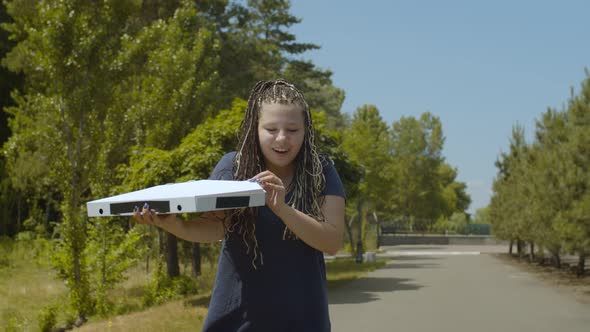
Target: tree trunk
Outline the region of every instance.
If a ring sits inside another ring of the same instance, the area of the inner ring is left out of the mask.
[[[511,238],[509,246],[509,255],[512,256],[513,254],[513,241]]]
[[[379,250],[380,246],[381,229],[380,221],[379,223],[378,221],[376,228],[377,226],[377,234],[376,245],[376,249]]]
[[[529,260],[530,262],[534,262],[535,258],[534,246],[534,242],[530,242],[530,253]]]
[[[351,252],[353,258],[354,257],[356,256],[355,246],[353,238],[352,229],[352,223],[354,219],[354,215],[350,217],[350,221],[348,222],[345,221],[345,226],[351,248]]]
[[[19,196],[17,200],[17,222],[16,233],[14,234],[18,234],[20,232],[21,222],[21,197],[19,193]]]
[[[577,276],[580,277],[584,276],[585,272],[585,263],[586,255],[584,254],[580,254],[579,257],[577,269]]]
[[[46,234],[49,234],[49,225],[51,209],[51,199],[49,198],[47,198],[46,205],[44,223],[44,230]]]
[[[559,269],[561,268],[561,262],[559,252],[552,252],[552,256],[554,265]]]
[[[191,258],[192,272],[192,276],[195,277],[201,275],[201,258],[200,243],[193,243],[192,246],[192,254]]]
[[[178,258],[177,238],[173,234],[166,232],[166,255],[167,273],[170,278],[178,277],[180,274]]]

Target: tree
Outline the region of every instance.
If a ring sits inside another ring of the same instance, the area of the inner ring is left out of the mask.
[[[524,205],[523,202],[523,191],[527,190],[525,186],[526,182],[523,177],[526,171],[526,155],[529,148],[525,141],[524,128],[517,125],[513,127],[512,134],[510,141],[510,150],[508,154],[502,153],[499,160],[495,163],[498,169],[498,175],[494,182],[494,194],[492,197],[490,205],[490,213],[492,220],[492,224],[496,236],[502,239],[507,239],[511,241],[511,251],[512,249],[512,241],[516,241],[519,254],[522,254],[523,237],[525,236],[526,227],[525,227],[527,219],[523,210]]]
[[[570,126],[570,139],[567,146],[568,156],[570,161],[568,171],[565,175],[567,184],[571,192],[572,201],[564,215],[567,221],[562,233],[566,240],[566,247],[572,252],[578,253],[579,259],[577,271],[578,275],[582,275],[585,270],[585,261],[590,253],[590,140],[590,74],[586,69],[586,79],[582,84],[580,95],[571,98],[567,114]]]
[[[332,72],[328,70],[323,70],[316,68],[314,64],[308,61],[302,61],[292,60],[287,65],[283,74],[285,78],[295,84],[299,90],[303,91],[307,102],[312,110],[319,112],[324,112],[326,115],[326,124],[329,129],[343,129],[345,126],[345,120],[340,111],[344,98],[344,91],[333,86],[331,78]]]
[[[85,255],[87,226],[81,204],[89,198],[108,194],[112,188],[116,166],[128,160],[132,144],[140,154],[145,146],[170,147],[180,140],[194,124],[207,115],[209,108],[207,96],[215,89],[216,58],[209,53],[215,50],[215,39],[191,1],[184,1],[167,20],[156,20],[144,29],[138,22],[143,4],[133,1],[111,1],[101,2],[68,0],[60,2],[41,2],[35,5],[25,1],[14,1],[7,4],[8,11],[15,22],[6,26],[18,43],[4,60],[11,71],[22,72],[26,77],[24,93],[15,93],[16,106],[9,109],[13,134],[6,145],[9,175],[14,178],[19,159],[25,156],[24,152],[37,153],[46,163],[55,193],[60,202],[64,219],[59,228],[61,236],[60,275],[68,281],[72,305],[83,318],[93,311],[91,307],[87,259]]]
[[[26,8],[24,1],[7,2],[7,10],[15,21],[6,28],[19,42],[8,54],[5,62],[12,71],[25,73],[25,93],[16,95],[17,106],[8,109],[15,120],[10,124],[14,134],[8,142],[9,153],[17,158],[26,143],[32,144],[32,150],[45,156],[51,175],[63,181],[56,181],[58,191],[62,196],[61,209],[65,221],[60,225],[62,256],[60,274],[69,283],[71,304],[78,312],[83,319],[91,312],[87,264],[84,254],[86,247],[86,226],[80,206],[89,183],[88,167],[96,162],[95,158],[100,135],[99,124],[106,114],[109,99],[99,98],[108,95],[109,72],[104,70],[111,58],[112,46],[118,43],[116,32],[124,26],[125,15],[115,16],[109,14],[111,10],[127,12],[122,2],[96,4],[82,1],[42,2]],[[20,139],[28,134],[29,142]]]
[[[11,186],[11,182],[8,176],[6,166],[6,160],[4,154],[0,154],[0,186],[0,235],[11,235],[19,231],[22,208],[22,196]],[[21,90],[23,78],[21,74],[15,73],[8,70],[3,65],[0,68],[0,147],[6,142],[11,133],[8,123],[8,114],[4,110],[6,107],[13,106],[14,102],[9,94],[14,90]],[[6,30],[0,28],[0,59],[4,58],[9,51],[14,46],[14,42],[9,40],[9,35]],[[4,3],[0,3],[0,23],[3,25],[12,21],[6,10]],[[11,225],[10,221],[17,219],[17,225]]]
[[[479,224],[489,224],[491,223],[490,216],[490,208],[488,207],[483,207],[476,210],[474,218],[474,223]]]
[[[466,184],[461,182],[457,182],[456,179],[458,171],[446,163],[441,163],[439,167],[437,175],[440,187],[438,193],[438,205],[435,209],[439,214],[449,218],[454,212],[465,212],[468,208],[471,202],[471,198],[466,192]],[[436,200],[433,204],[433,205],[437,204]]]
[[[361,222],[360,237],[365,238],[367,225],[365,215],[372,212],[375,214],[387,212],[386,199],[389,188],[387,175],[383,166],[389,162],[388,129],[381,117],[377,108],[372,105],[365,105],[358,108],[355,112],[350,126],[346,129],[342,138],[342,149],[351,162],[360,173],[360,180],[358,184],[358,195],[348,198],[347,210],[346,214],[350,217],[347,223],[347,232],[352,245],[352,222]]]
[[[444,209],[442,201],[444,188],[452,184],[454,180],[454,175],[449,168],[441,168],[444,162],[442,155],[442,150],[444,143],[444,138],[442,132],[442,125],[439,119],[429,113],[423,113],[419,120],[413,117],[403,117],[398,121],[393,123],[391,134],[391,151],[393,162],[390,167],[389,171],[393,180],[394,192],[391,198],[391,205],[397,207],[397,214],[405,219],[415,219],[414,228],[421,230],[425,230],[433,225],[435,220],[443,213]],[[449,197],[449,195],[457,195],[458,188],[449,188],[446,193],[447,199],[458,202],[458,197]],[[457,203],[451,203],[451,210],[456,207]]]
[[[361,166],[352,160],[342,146],[343,140],[342,132],[329,128],[328,117],[325,112],[312,112],[314,127],[316,131],[316,142],[320,154],[325,155],[331,159],[343,183],[347,197],[347,202],[354,202],[358,202],[359,194],[359,186],[363,173]],[[354,203],[347,205],[346,213],[345,228],[348,242],[351,246],[351,253],[355,255],[353,243],[354,243],[352,227],[355,220],[358,221],[358,213]]]
[[[388,179],[383,166],[389,164],[389,131],[387,126],[380,116],[379,111],[374,105],[365,105],[358,108],[354,114],[351,125],[344,133],[342,144],[343,149],[353,163],[360,165],[363,173],[361,182],[359,185],[359,193],[366,202],[372,206],[372,209],[380,210],[385,209],[385,199],[388,188]]]

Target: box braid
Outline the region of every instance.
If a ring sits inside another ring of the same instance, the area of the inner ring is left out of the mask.
[[[239,129],[239,137],[236,156],[233,165],[234,180],[247,180],[266,169],[263,155],[260,148],[257,130],[262,104],[267,103],[293,104],[299,106],[304,113],[304,141],[295,160],[295,174],[286,191],[291,193],[288,205],[311,216],[319,221],[326,221],[320,209],[324,199],[320,195],[325,186],[325,182],[320,157],[316,150],[315,137],[310,110],[301,92],[293,84],[281,79],[273,81],[261,81],[255,84],[248,99],[248,103],[244,118]],[[251,249],[253,253],[252,263],[256,269],[255,263],[259,253],[258,244],[255,235],[255,223],[258,212],[258,208],[248,208],[229,212],[228,224],[226,224],[226,235],[230,232],[236,232],[241,235],[249,254]],[[298,239],[292,231],[285,227],[282,239]],[[259,260],[263,265],[263,259],[261,255]]]

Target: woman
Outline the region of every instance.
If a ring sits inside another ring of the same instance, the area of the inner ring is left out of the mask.
[[[237,151],[224,156],[215,167],[211,179],[230,180],[248,180],[258,182],[266,192],[266,207],[210,212],[201,215],[197,220],[183,221],[172,215],[158,215],[147,206],[133,215],[137,222],[156,225],[186,240],[198,242],[209,242],[224,240],[220,256],[216,279],[208,314],[202,331],[330,331],[324,259],[322,253],[335,254],[341,245],[344,223],[345,196],[341,181],[332,163],[317,154],[310,110],[302,94],[291,84],[283,80],[258,82],[251,91],[245,116],[240,128],[240,135]]]

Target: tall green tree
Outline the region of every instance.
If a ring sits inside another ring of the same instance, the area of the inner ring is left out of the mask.
[[[445,217],[449,217],[456,212],[464,212],[468,209],[471,202],[471,198],[466,191],[467,187],[465,183],[457,181],[458,170],[446,163],[441,163],[438,170],[437,175],[439,184],[439,188],[436,201],[432,202],[434,206],[434,210]]]
[[[0,160],[0,235],[11,235],[19,231],[20,214],[22,210],[22,197],[19,196],[19,192],[13,188],[7,173],[5,156],[1,152]],[[3,109],[9,106],[13,106],[14,102],[10,94],[13,90],[22,89],[22,75],[10,71],[4,66],[0,66],[0,147],[8,140],[11,133],[8,123],[8,114]],[[9,40],[9,33],[5,30],[0,28],[0,59],[4,58],[6,55],[15,44],[13,41]],[[6,10],[4,3],[0,3],[0,24],[4,25],[13,22]],[[17,226],[10,221],[17,219]]]
[[[566,175],[568,187],[571,191],[572,202],[565,214],[568,222],[564,227],[563,234],[567,241],[565,246],[571,251],[579,255],[578,274],[583,274],[585,270],[585,261],[590,254],[590,138],[590,73],[586,69],[586,79],[582,84],[580,93],[576,96],[571,98],[568,109],[568,119],[571,126],[568,147],[570,164],[569,171]]]
[[[352,162],[360,166],[362,170],[362,180],[359,186],[359,193],[364,201],[370,205],[372,209],[382,210],[385,209],[385,201],[389,187],[388,175],[384,166],[390,163],[389,130],[386,123],[383,120],[377,108],[373,105],[365,105],[358,108],[355,112],[350,127],[345,131],[342,142],[342,147]]]
[[[343,151],[357,171],[360,171],[356,195],[348,197],[347,212],[347,232],[351,246],[353,241],[353,229],[357,229],[360,221],[360,234],[356,234],[364,239],[366,237],[367,215],[383,215],[387,213],[386,198],[389,191],[389,182],[384,166],[389,163],[390,157],[388,153],[389,149],[389,131],[378,110],[374,105],[365,105],[358,108],[353,115],[353,119],[350,126],[344,131],[341,146]],[[357,226],[353,227],[354,222]]]
[[[508,153],[502,153],[500,157],[496,162],[498,173],[493,185],[494,190],[494,194],[491,199],[490,208],[490,214],[492,218],[492,223],[495,235],[499,238],[517,242],[520,254],[521,243],[523,235],[523,214],[521,213],[522,203],[522,190],[524,182],[522,176],[525,163],[526,153],[529,148],[525,140],[524,130],[523,126],[515,125],[512,131],[512,135],[510,139],[510,148]]]
[[[331,130],[338,129],[344,129],[346,120],[340,111],[344,100],[345,95],[343,90],[335,87],[331,81],[332,72],[328,70],[321,70],[309,61],[304,61],[292,60],[287,65],[283,73],[284,77],[295,84],[300,90],[304,92],[306,100],[313,111],[326,113],[326,122],[327,128]]]
[[[318,49],[318,45],[296,41],[295,35],[288,31],[292,26],[301,22],[301,19],[289,14],[290,2],[283,0],[264,0],[236,1],[210,0],[208,1],[199,1],[199,7],[215,24],[220,41],[220,66],[219,70],[222,107],[227,107],[235,96],[246,99],[254,82],[282,77],[291,81],[303,91],[310,106],[313,110],[326,112],[328,116],[328,127],[333,128],[342,126],[343,122],[340,110],[344,97],[344,92],[333,85],[331,71],[317,68],[313,63],[294,58],[307,51]]]
[[[60,274],[68,281],[73,306],[82,318],[92,312],[87,264],[85,256],[87,225],[82,203],[89,198],[108,194],[114,183],[113,171],[119,163],[125,163],[133,146],[138,154],[146,147],[169,147],[179,143],[192,126],[206,116],[210,108],[207,96],[214,90],[216,73],[215,40],[212,33],[207,29],[208,21],[203,19],[192,2],[184,1],[167,20],[156,19],[142,29],[140,21],[146,15],[144,3],[133,1],[105,1],[98,5],[92,1],[73,0],[56,3],[51,1],[34,4],[24,1],[7,2],[8,11],[15,22],[6,26],[18,43],[6,57],[5,62],[11,70],[24,73],[26,80],[24,93],[16,95],[17,106],[8,109],[14,118],[11,124],[13,134],[6,146],[11,177],[15,178],[18,162],[28,152],[37,154],[48,168],[49,179],[60,202],[64,219],[60,226],[61,244]]]
[[[391,205],[397,208],[397,215],[406,219],[413,220],[414,227],[421,230],[425,230],[433,224],[443,212],[442,193],[443,188],[454,182],[454,176],[449,170],[441,168],[444,162],[442,151],[444,143],[444,137],[442,131],[442,124],[438,118],[429,113],[423,113],[419,119],[412,117],[403,117],[392,125],[391,136],[391,152],[393,160],[390,169],[390,174],[393,179],[394,193],[391,197]],[[441,175],[445,176],[446,184],[442,180]],[[453,195],[457,192],[453,189]]]
[[[126,12],[121,2],[106,2],[99,6],[88,1],[38,2],[33,8],[20,0],[7,3],[8,12],[15,22],[7,26],[13,37],[20,41],[6,57],[6,63],[12,71],[25,73],[26,79],[25,91],[16,98],[17,106],[8,109],[14,118],[11,127],[14,134],[8,142],[9,153],[17,160],[21,152],[26,150],[26,145],[43,156],[53,176],[62,181],[55,181],[56,189],[62,195],[61,210],[65,219],[59,228],[62,236],[61,249],[64,258],[59,272],[70,288],[70,299],[73,307],[77,309],[80,317],[85,317],[92,311],[89,290],[88,266],[84,254],[86,247],[86,222],[80,207],[89,183],[89,166],[96,164],[96,152],[101,133],[99,125],[107,112],[109,72],[104,70],[111,58],[112,46],[118,43],[118,30],[125,26],[125,16],[111,16],[111,10]]]

